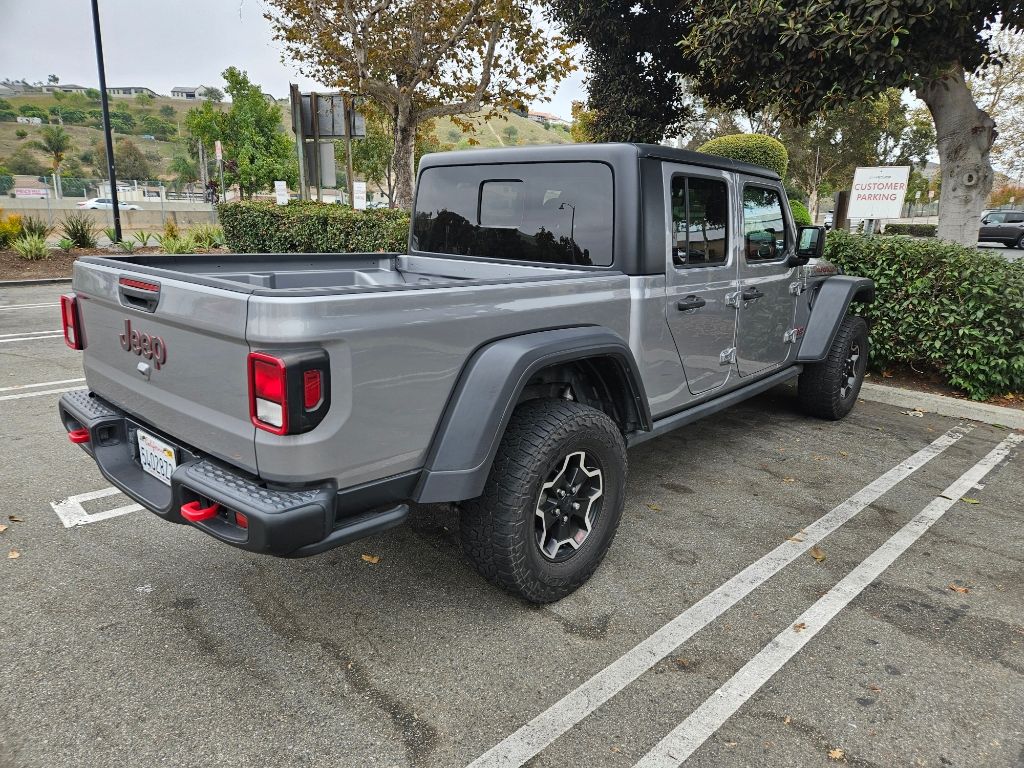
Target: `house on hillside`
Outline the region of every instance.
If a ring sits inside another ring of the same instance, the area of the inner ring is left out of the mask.
[[[42,93],[52,93],[56,92],[84,94],[88,87],[69,83],[63,83],[61,84],[50,84],[39,86]]]
[[[572,123],[552,113],[535,111],[530,111],[527,116],[529,120],[541,124],[570,127]]]
[[[117,97],[133,97],[140,94],[146,94],[153,98],[157,98],[161,95],[146,87],[134,86],[126,87],[108,87],[107,91],[110,96]]]
[[[171,98],[186,100],[206,100],[208,88],[201,85],[194,87],[176,87],[171,90]]]

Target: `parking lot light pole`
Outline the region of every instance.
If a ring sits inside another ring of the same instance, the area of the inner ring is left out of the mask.
[[[98,4],[98,0],[91,0],[96,50],[104,136],[112,207],[113,223],[117,242],[121,242],[122,236],[118,199],[117,195],[115,162],[107,93]]]

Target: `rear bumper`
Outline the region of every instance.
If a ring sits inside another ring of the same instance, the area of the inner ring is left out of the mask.
[[[84,389],[64,394],[59,401],[59,415],[66,430],[96,462],[103,476],[134,500],[169,522],[192,525],[215,538],[242,549],[286,557],[302,557],[318,553],[401,524],[408,515],[408,505],[392,503],[358,510],[339,503],[339,490],[331,483],[275,490],[259,479],[202,455],[200,451],[184,445],[118,409]],[[136,433],[140,428],[177,448],[177,464],[169,486],[143,470],[138,457]],[[181,506],[194,503],[205,509],[217,504],[217,514],[193,523],[182,516]],[[344,506],[344,516],[338,515],[339,506]]]

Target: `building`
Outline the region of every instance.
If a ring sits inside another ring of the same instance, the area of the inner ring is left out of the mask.
[[[171,98],[187,100],[207,100],[207,87],[201,85],[194,87],[176,87],[171,90]]]
[[[70,84],[49,84],[40,86],[39,90],[44,93],[52,93],[56,92],[84,94],[88,88],[85,86]]]
[[[127,87],[108,87],[107,91],[110,96],[117,97],[133,97],[141,94],[145,94],[157,99],[160,95],[151,89],[145,87],[135,86],[129,86]]]
[[[552,113],[534,111],[530,111],[527,116],[529,120],[541,124],[554,125],[567,127],[571,127],[571,122],[564,119]]]

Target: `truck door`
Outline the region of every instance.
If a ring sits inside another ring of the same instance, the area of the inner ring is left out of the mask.
[[[665,164],[667,218],[670,229],[666,273],[667,299],[666,304],[667,320],[681,360],[690,394],[700,395],[724,386],[733,370],[736,323],[736,309],[729,304],[730,296],[736,289],[736,249],[732,247],[734,223],[732,216],[731,174],[707,169],[691,170]]]
[[[796,338],[792,335],[797,297],[789,291],[795,279],[797,268],[787,266],[786,261],[795,248],[795,228],[785,204],[781,185],[752,177],[742,179],[742,256],[739,261],[737,340],[738,371],[741,376],[753,375],[785,362],[792,352]]]

